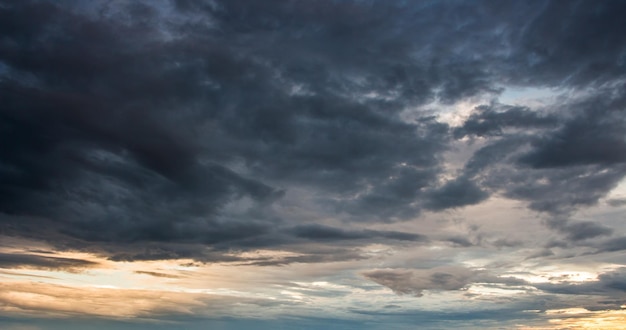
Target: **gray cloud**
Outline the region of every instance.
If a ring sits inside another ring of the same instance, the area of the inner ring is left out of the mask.
[[[491,243],[494,246],[498,248],[509,247],[518,247],[523,245],[523,242],[519,240],[510,239],[504,238],[499,238],[501,239],[497,239]]]
[[[608,201],[607,199],[607,204],[608,204],[613,207],[620,207],[626,205],[626,199],[609,199]]]
[[[301,305],[281,294],[277,300],[237,297],[201,298],[181,317],[179,300],[171,300],[154,320],[171,319],[170,326],[206,328],[206,324],[260,327],[238,311],[259,315],[270,305],[295,328],[335,325],[353,328],[397,328],[455,328],[460,323],[473,329],[546,324],[546,310],[581,306],[590,310],[619,309],[624,303],[624,268],[600,274],[597,280],[580,283],[557,277],[558,283],[532,283],[502,276],[513,269],[569,264],[620,264],[626,240],[616,218],[625,201],[612,192],[626,176],[626,37],[624,33],[625,1],[439,1],[433,2],[345,0],[289,1],[212,0],[96,1],[0,0],[0,233],[6,248],[37,242],[37,248],[0,253],[0,267],[79,272],[99,265],[87,260],[56,257],[45,250],[86,252],[118,262],[187,258],[191,264],[222,263],[220,267],[269,266],[258,272],[294,282],[280,285],[305,297]],[[398,294],[421,296],[428,292],[451,291],[472,301],[458,311],[415,310],[423,301],[384,295],[384,313],[377,312],[379,300],[364,301],[360,290],[378,292],[380,284]],[[314,304],[340,298],[348,307],[332,311],[351,320],[308,319],[302,315],[336,308]],[[462,292],[473,286],[516,290],[514,295]],[[143,268],[135,276],[173,278],[182,274]],[[302,273],[338,286],[309,286],[298,278]],[[485,262],[485,270],[445,265],[469,261]],[[510,215],[501,208],[522,203],[530,210],[513,210]],[[267,319],[260,324],[270,329],[285,323]],[[160,294],[148,292],[137,295],[152,301]],[[265,287],[253,289],[256,296],[275,289]],[[349,277],[360,271],[367,284]],[[187,271],[179,281],[201,274]],[[236,315],[236,321],[221,319],[219,315]],[[28,276],[6,269],[7,276]],[[432,269],[392,268],[418,265]],[[361,271],[373,263],[382,269]],[[219,311],[203,319],[203,310]],[[9,300],[8,306],[28,307]]]
[[[1,60],[5,69],[2,81],[3,159],[1,176],[2,212],[50,218],[54,229],[79,240],[127,243],[149,241],[214,244],[249,239],[268,232],[280,221],[271,214],[271,203],[282,196],[278,186],[302,185],[326,192],[335,201],[371,185],[404,198],[395,199],[385,195],[388,205],[368,211],[373,216],[400,213],[404,218],[419,211],[410,206],[419,191],[404,181],[415,177],[423,187],[437,175],[438,155],[445,147],[445,125],[434,123],[412,124],[403,122],[395,114],[398,104],[375,101],[363,103],[346,94],[362,94],[356,85],[338,92],[323,89],[327,77],[300,77],[308,62],[278,61],[280,54],[260,43],[243,48],[241,43],[246,37],[236,12],[247,10],[244,3],[224,4],[219,11],[206,13],[218,20],[222,32],[207,31],[205,26],[169,26],[169,32],[158,28],[158,11],[133,11],[132,16],[90,16],[78,9],[45,2],[28,2],[2,7],[3,31],[13,31],[1,47]],[[341,66],[341,58],[321,58],[321,74],[328,76]],[[340,46],[332,40],[324,41],[330,31],[318,36],[303,25],[302,34],[310,33],[310,42],[331,42],[324,47]],[[275,35],[286,47],[298,48],[303,44],[277,31]],[[312,90],[310,94],[290,95],[289,88],[303,83]],[[246,23],[264,39],[262,22],[253,19]],[[316,15],[308,20],[320,20],[332,30],[336,22]],[[258,13],[273,17],[276,13],[265,9],[282,7],[268,5]],[[357,215],[363,212],[341,204],[336,207]],[[164,32],[180,34],[180,38],[164,41]],[[244,205],[233,213],[224,209],[228,204]],[[73,47],[70,54],[62,43],[65,35]],[[29,19],[39,23],[25,28],[19,22]],[[59,34],[48,34],[45,26],[59,30]],[[389,176],[399,176],[398,182],[388,182]],[[295,15],[309,15],[295,7]],[[333,88],[348,82],[343,77]],[[365,73],[358,65],[350,70]],[[95,48],[108,49],[104,52],[94,52]],[[31,85],[26,76],[36,79]],[[277,22],[288,18],[278,15]]]
[[[135,271],[136,274],[142,274],[151,276],[155,277],[168,278],[180,278],[181,276],[170,274],[158,272],[146,271]]]
[[[70,2],[24,1],[0,5],[0,146],[0,210],[3,214],[2,229],[15,235],[39,238],[63,248],[91,249],[124,260],[190,257],[207,261],[232,258],[219,251],[288,246],[298,252],[298,242],[332,242],[425,241],[421,235],[358,229],[346,230],[310,225],[318,218],[333,217],[356,226],[362,222],[391,222],[417,218],[423,210],[442,211],[480,203],[493,193],[528,202],[531,209],[557,214],[596,203],[625,175],[623,129],[624,125],[623,58],[621,24],[622,3],[571,5],[556,2],[501,4],[486,2],[471,4],[448,2],[420,5],[396,1],[372,2],[314,2],[184,1],[133,3],[94,2],[80,5]],[[452,128],[423,106],[435,101],[445,105],[480,96],[498,97],[503,85],[590,90],[587,97],[565,99],[562,104],[541,110],[496,103],[480,106],[461,126]],[[438,186],[446,169],[443,158],[452,141],[467,136],[485,138],[486,146],[475,153],[457,176]],[[284,196],[291,190],[305,190],[313,197],[303,202],[315,214],[294,220],[280,211],[292,207]],[[558,21],[569,29],[554,28]]]
[[[597,248],[597,253],[606,252],[610,252],[626,250],[626,236],[621,236],[613,238],[599,242],[597,242],[593,245]]]
[[[461,236],[455,236],[447,239],[448,242],[452,243],[457,246],[464,247],[469,247],[474,245],[475,244],[471,242],[469,238]]]
[[[588,6],[571,6],[555,1],[541,2],[541,9],[532,15],[533,21],[523,32],[515,58],[521,65],[516,73],[529,83],[541,83],[563,84],[577,86],[591,84],[599,84],[603,82],[622,77],[626,71],[623,60],[623,46],[626,37],[614,32],[619,24],[618,18],[626,9],[623,3],[617,2],[612,2],[608,4],[595,4]],[[559,28],[565,26],[569,28]]]
[[[556,230],[566,235],[566,238],[571,241],[578,241],[603,236],[607,236],[613,233],[612,229],[597,223],[589,221],[569,221],[565,219],[557,219],[548,219],[547,224],[549,228]]]
[[[390,231],[363,230],[359,231],[351,231],[327,226],[317,225],[305,225],[294,227],[291,231],[298,237],[317,241],[340,240],[347,240],[364,239],[373,240],[379,238],[410,241],[422,241],[426,240],[426,237],[422,235],[404,232]]]
[[[60,257],[44,256],[34,254],[12,253],[0,253],[0,268],[28,268],[43,269],[57,271],[67,271],[74,272],[97,266],[98,263],[87,260]]]
[[[524,285],[525,281],[513,278],[505,277],[499,277],[490,275],[483,271],[474,270],[463,267],[456,267],[451,266],[429,269],[418,270],[404,269],[385,269],[373,270],[362,273],[366,278],[389,288],[397,294],[411,294],[419,297],[423,295],[423,291],[427,290],[438,291],[449,291],[462,290],[475,283],[495,283],[514,286]]]
[[[487,138],[489,142],[473,154],[463,169],[463,176],[479,182],[490,191],[500,192],[510,198],[528,201],[530,209],[553,214],[567,214],[582,206],[594,205],[626,175],[626,169],[620,159],[623,130],[623,96],[612,89],[598,89],[596,93],[582,99],[554,105],[550,109],[550,115],[543,115],[523,109],[501,105],[478,107],[463,125],[454,129],[457,138],[470,134]],[[506,131],[506,127],[524,129]]]
[[[464,177],[460,177],[447,183],[440,188],[429,192],[428,201],[425,207],[431,210],[440,210],[474,204],[476,204],[484,200],[489,196],[488,192],[484,191],[477,185],[475,183]]]
[[[454,137],[458,139],[469,135],[473,135],[481,137],[498,136],[503,135],[506,128],[536,129],[549,128],[557,125],[557,118],[552,115],[543,115],[526,107],[512,106],[508,106],[501,104],[492,104],[490,105],[484,105],[477,107],[469,118],[464,122],[462,126],[454,129]]]
[[[590,98],[579,104],[572,105],[583,110],[576,116],[566,121],[561,128],[533,141],[533,150],[519,160],[524,164],[528,164],[536,168],[545,168],[584,165],[610,165],[626,162],[626,143],[623,138],[624,126],[626,122],[624,118],[624,95],[613,96],[611,91]],[[619,84],[616,88],[623,88],[623,84]]]

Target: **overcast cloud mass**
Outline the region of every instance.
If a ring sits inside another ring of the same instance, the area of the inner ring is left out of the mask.
[[[619,328],[626,323],[626,1],[408,1],[322,0],[0,1],[0,329],[208,329],[443,329],[550,329]]]

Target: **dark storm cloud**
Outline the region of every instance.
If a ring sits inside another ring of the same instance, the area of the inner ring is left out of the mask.
[[[619,31],[624,4],[617,2],[577,5],[556,2],[494,3],[439,2],[423,5],[392,1],[368,2],[198,1],[182,0],[168,2],[88,3],[34,1],[2,2],[0,13],[0,203],[4,232],[48,240],[57,246],[94,249],[120,260],[188,257],[209,260],[232,258],[215,251],[283,246],[312,241],[424,241],[422,236],[392,232],[328,228],[311,224],[315,219],[330,216],[352,223],[400,221],[417,217],[422,210],[440,211],[479,203],[495,192],[526,201],[536,210],[556,213],[596,202],[624,176],[624,97],[617,82],[624,72],[624,36]],[[498,96],[505,84],[578,89],[602,86],[602,90],[582,104],[544,114],[528,108],[493,104],[479,108],[462,126],[453,129],[420,107],[434,101],[446,104],[482,95]],[[489,139],[488,145],[476,153],[459,176],[442,183],[443,155],[452,139],[466,136]],[[294,188],[311,192],[310,207],[320,214],[306,219],[291,219],[278,211],[287,209],[285,195]],[[320,255],[306,253],[302,260],[322,260]],[[411,121],[403,117],[406,109],[415,109]]]
[[[3,6],[1,30],[5,31],[0,50],[3,67],[2,99],[2,211],[14,214],[49,218],[53,225],[46,231],[57,231],[83,241],[128,243],[153,241],[214,244],[244,240],[268,233],[279,220],[270,214],[271,203],[282,195],[280,190],[258,180],[285,186],[301,184],[325,191],[339,200],[372,184],[377,189],[375,198],[387,200],[367,213],[409,216],[419,210],[411,206],[420,190],[437,176],[437,154],[445,148],[446,126],[431,122],[405,123],[394,114],[406,100],[362,102],[364,89],[350,79],[372,79],[378,73],[366,71],[365,63],[356,63],[342,72],[335,72],[348,63],[341,51],[349,51],[345,40],[356,46],[375,30],[362,31],[346,39],[336,33],[343,28],[350,35],[380,18],[373,8],[313,6],[313,13],[304,7],[285,8],[282,4],[268,3],[256,9],[254,3],[223,3],[205,14],[216,21],[218,31],[206,26],[180,25],[159,26],[159,10],[131,10],[129,16],[109,12],[95,16],[86,12],[87,8],[73,8],[46,2],[23,2]],[[374,92],[389,88],[408,88],[408,77],[400,66],[407,58],[408,42],[398,36],[396,53],[382,69],[399,76],[390,80],[366,82],[367,91]],[[273,48],[275,43],[294,50],[317,49],[310,57],[284,57]],[[325,14],[350,15],[352,10],[363,10],[363,20],[349,26]],[[323,25],[321,32],[291,19],[292,14]],[[178,250],[149,255],[168,257],[189,255]],[[11,227],[12,231],[38,227],[35,222]],[[374,50],[389,46],[380,35]],[[336,206],[355,215],[363,211],[340,205]],[[295,95],[289,91],[300,85],[305,92]],[[233,212],[223,210],[228,203],[236,204]],[[234,163],[240,164],[238,172],[228,168]],[[259,39],[248,43],[250,32]],[[255,15],[248,17],[246,13],[254,8]],[[188,5],[177,3],[183,12]],[[381,236],[400,237],[391,232]],[[428,85],[421,90],[431,94]],[[392,22],[379,21],[385,27]],[[391,5],[387,10],[400,10]]]
[[[454,130],[455,138],[461,138],[467,135],[487,138],[487,144],[474,153],[463,169],[463,176],[479,183],[485,189],[491,192],[498,191],[510,198],[528,201],[530,209],[555,214],[568,213],[580,206],[594,205],[626,175],[626,166],[621,158],[626,152],[623,136],[626,125],[624,113],[626,96],[621,90],[622,83],[618,83],[614,88],[600,88],[590,95],[548,107],[549,114],[544,115],[524,109],[497,104],[477,108],[464,124]]]
[[[573,3],[565,4],[559,1],[547,1],[531,4],[542,8],[530,16],[533,20],[522,30],[518,51],[513,57],[518,65],[510,67],[517,70],[517,77],[531,84],[539,84],[581,86],[592,84],[598,85],[604,82],[622,78],[626,72],[625,52],[626,36],[618,32],[621,27],[621,17],[626,11],[626,4],[621,1],[611,1],[596,3]]]
[[[564,8],[557,2],[544,2],[541,10],[531,15],[534,19],[520,36],[519,43],[511,43],[517,64],[508,68],[521,70],[510,74],[532,85],[550,87],[587,88],[587,96],[564,101],[560,104],[545,107],[540,110],[494,104],[478,107],[463,125],[454,129],[455,138],[461,138],[467,135],[483,137],[495,140],[476,153],[466,166],[466,175],[480,175],[484,184],[492,189],[503,191],[509,197],[529,201],[529,206],[535,210],[556,213],[568,212],[577,207],[594,204],[626,174],[624,166],[626,147],[623,137],[626,124],[623,79],[626,68],[624,57],[623,37],[611,29],[620,24],[617,18],[626,8],[619,2],[610,2],[596,6],[575,6]],[[505,163],[514,167],[504,170],[484,169]],[[530,151],[522,153],[528,143],[531,147]],[[525,166],[531,166],[536,170],[527,170]]]
[[[219,205],[246,196],[259,203],[279,193],[274,189],[256,181],[242,177],[224,166],[210,162],[199,164],[199,150],[190,126],[186,124],[188,113],[167,111],[180,99],[192,97],[194,86],[184,86],[194,79],[184,69],[174,72],[167,68],[168,62],[148,55],[156,49],[164,57],[177,55],[171,46],[153,42],[156,32],[105,19],[95,21],[45,2],[22,3],[2,7],[4,38],[0,48],[1,60],[11,69],[1,82],[2,158],[0,205],[4,212],[49,217],[55,221],[53,228],[75,237],[89,241],[133,241],[220,240],[249,235],[260,226],[250,222],[243,227],[231,221],[222,226],[216,215]],[[20,25],[30,18],[34,24]]]
[[[592,97],[578,104],[571,105],[572,107],[581,109],[577,116],[568,120],[557,130],[552,132],[533,142],[533,151],[521,158],[521,162],[537,168],[549,168],[582,165],[610,165],[626,163],[626,142],[624,138],[624,127],[626,127],[626,96],[623,92],[624,84],[620,83],[607,92],[600,91],[597,96]],[[621,91],[616,96],[611,94],[615,91]]]
[[[593,167],[579,167],[568,169],[526,172],[527,176],[523,176],[524,170],[504,181],[510,184],[506,188],[506,195],[512,198],[529,201],[530,209],[557,214],[570,212],[576,208],[582,206],[594,205],[622,179],[626,173],[626,168],[622,167],[609,168],[592,166]],[[501,175],[498,176],[504,179]]]

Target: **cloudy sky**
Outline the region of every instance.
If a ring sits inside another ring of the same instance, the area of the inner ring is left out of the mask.
[[[14,330],[59,329],[549,329],[617,328],[626,323],[626,1],[604,1],[179,0],[23,1],[0,0],[0,328]]]

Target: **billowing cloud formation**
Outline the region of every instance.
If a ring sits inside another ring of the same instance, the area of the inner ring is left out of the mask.
[[[625,174],[624,114],[620,75],[624,70],[619,39],[611,24],[616,8],[576,8],[559,22],[585,22],[574,25],[591,36],[586,47],[570,43],[578,29],[556,34],[553,24],[556,4],[544,6],[446,3],[412,7],[402,3],[320,2],[313,4],[272,2],[262,4],[234,1],[208,3],[192,1],[121,4],[94,3],[80,6],[42,1],[6,4],[1,8],[3,39],[0,45],[2,121],[1,211],[19,217],[11,232],[42,237],[60,234],[76,244],[158,242],[225,246],[270,245],[281,240],[316,236],[297,230],[288,238],[274,230],[291,222],[278,208],[291,207],[285,196],[296,189],[309,192],[307,202],[321,217],[340,216],[348,221],[389,222],[417,217],[422,210],[443,210],[479,203],[495,192],[527,201],[534,210],[562,213],[576,206],[593,204]],[[574,103],[566,103],[542,113],[523,107],[494,104],[481,106],[459,127],[452,129],[419,107],[435,100],[449,105],[463,98],[498,94],[504,84],[530,85],[575,89],[597,87],[599,92]],[[495,141],[478,150],[459,177],[441,184],[442,156],[452,139],[466,136],[489,137]],[[523,12],[535,17],[524,32],[504,28],[520,22]],[[501,51],[484,53],[483,45],[501,44]],[[590,56],[590,49],[603,44],[602,56]],[[42,218],[50,225],[44,231],[39,224]],[[451,19],[460,10],[469,14]],[[493,19],[486,25],[482,14]],[[601,67],[603,74],[591,75]]]
[[[167,260],[188,264],[294,270],[293,276],[320,276],[360,292],[382,291],[378,283],[402,294],[421,295],[426,291],[482,297],[469,289],[484,285],[511,292],[523,284],[528,295],[560,296],[550,309],[579,307],[565,298],[564,283],[537,284],[532,280],[545,275],[544,263],[596,272],[597,282],[579,284],[580,295],[615,302],[621,284],[609,274],[623,274],[626,229],[620,219],[626,200],[626,37],[622,30],[626,3],[618,1],[567,3],[549,0],[508,3],[495,1],[422,3],[401,1],[282,1],[214,0],[96,1],[0,0],[0,236],[0,268],[45,273],[53,270],[76,276],[103,267]],[[179,283],[194,277],[163,269],[141,268],[127,273]],[[300,303],[327,304],[289,286],[284,293]],[[286,275],[276,285],[301,282]],[[73,253],[95,256],[99,262],[74,257]],[[523,300],[524,309],[545,311]]]

